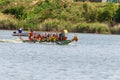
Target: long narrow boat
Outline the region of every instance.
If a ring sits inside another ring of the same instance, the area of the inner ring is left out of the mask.
[[[19,40],[21,39],[16,40],[10,39],[12,40],[8,39],[0,39],[0,42],[4,42],[9,43],[7,42],[16,43],[35,43],[48,44],[55,44],[62,45],[66,45],[72,42],[72,40],[59,41],[53,42],[41,41],[35,41],[23,40]]]
[[[78,41],[78,37],[76,36],[74,36],[74,38],[70,40],[56,41],[40,41],[32,40],[34,41],[26,40],[25,40],[20,36],[18,40],[14,40],[6,39],[0,39],[0,42],[8,42],[21,43],[40,43],[49,44],[49,43],[61,45],[66,45],[74,41],[78,42],[76,41]]]
[[[68,40],[60,41],[51,42],[45,41],[35,41],[23,40],[24,43],[36,43],[49,44],[55,44],[62,45],[66,45],[72,42],[72,40]]]

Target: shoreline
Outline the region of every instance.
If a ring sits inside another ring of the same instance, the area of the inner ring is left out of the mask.
[[[102,35],[120,35],[120,34],[109,34],[111,33],[107,34],[104,34],[100,33],[102,34],[98,33],[87,33],[75,32],[68,32],[68,33],[81,34],[89,34]],[[13,29],[15,30],[4,29],[0,29],[0,31],[14,31],[12,32],[16,31],[17,33],[17,30]],[[38,30],[40,31],[33,31],[36,32],[57,32],[55,31],[42,31]],[[29,30],[23,30],[23,34],[25,32],[29,32]]]

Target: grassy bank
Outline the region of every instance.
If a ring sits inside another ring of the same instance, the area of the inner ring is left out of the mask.
[[[72,0],[31,0],[0,0],[0,14],[1,18],[0,19],[0,29],[15,29],[22,28],[25,30],[34,29],[32,30],[47,31],[59,31],[63,29],[68,29],[68,31],[72,32],[91,33],[114,34],[119,34],[120,32],[120,27],[118,23],[120,22],[119,17],[120,17],[119,15],[120,9],[118,5],[113,3],[99,3],[81,2],[76,2]]]

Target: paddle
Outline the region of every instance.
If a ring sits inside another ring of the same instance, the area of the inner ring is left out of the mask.
[[[24,39],[20,36],[19,37],[19,38],[22,42]]]

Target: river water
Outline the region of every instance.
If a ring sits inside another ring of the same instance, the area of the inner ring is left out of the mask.
[[[90,34],[83,34],[79,33],[81,34],[77,34],[79,38],[79,42],[74,42],[68,45],[60,46],[62,45],[49,44],[29,43],[4,43],[0,42],[0,80],[120,80],[120,35],[110,35]],[[13,31],[1,30],[0,31],[0,39],[16,39],[19,38],[11,35]],[[66,35],[70,38],[71,38],[75,35],[73,33],[69,33]]]

